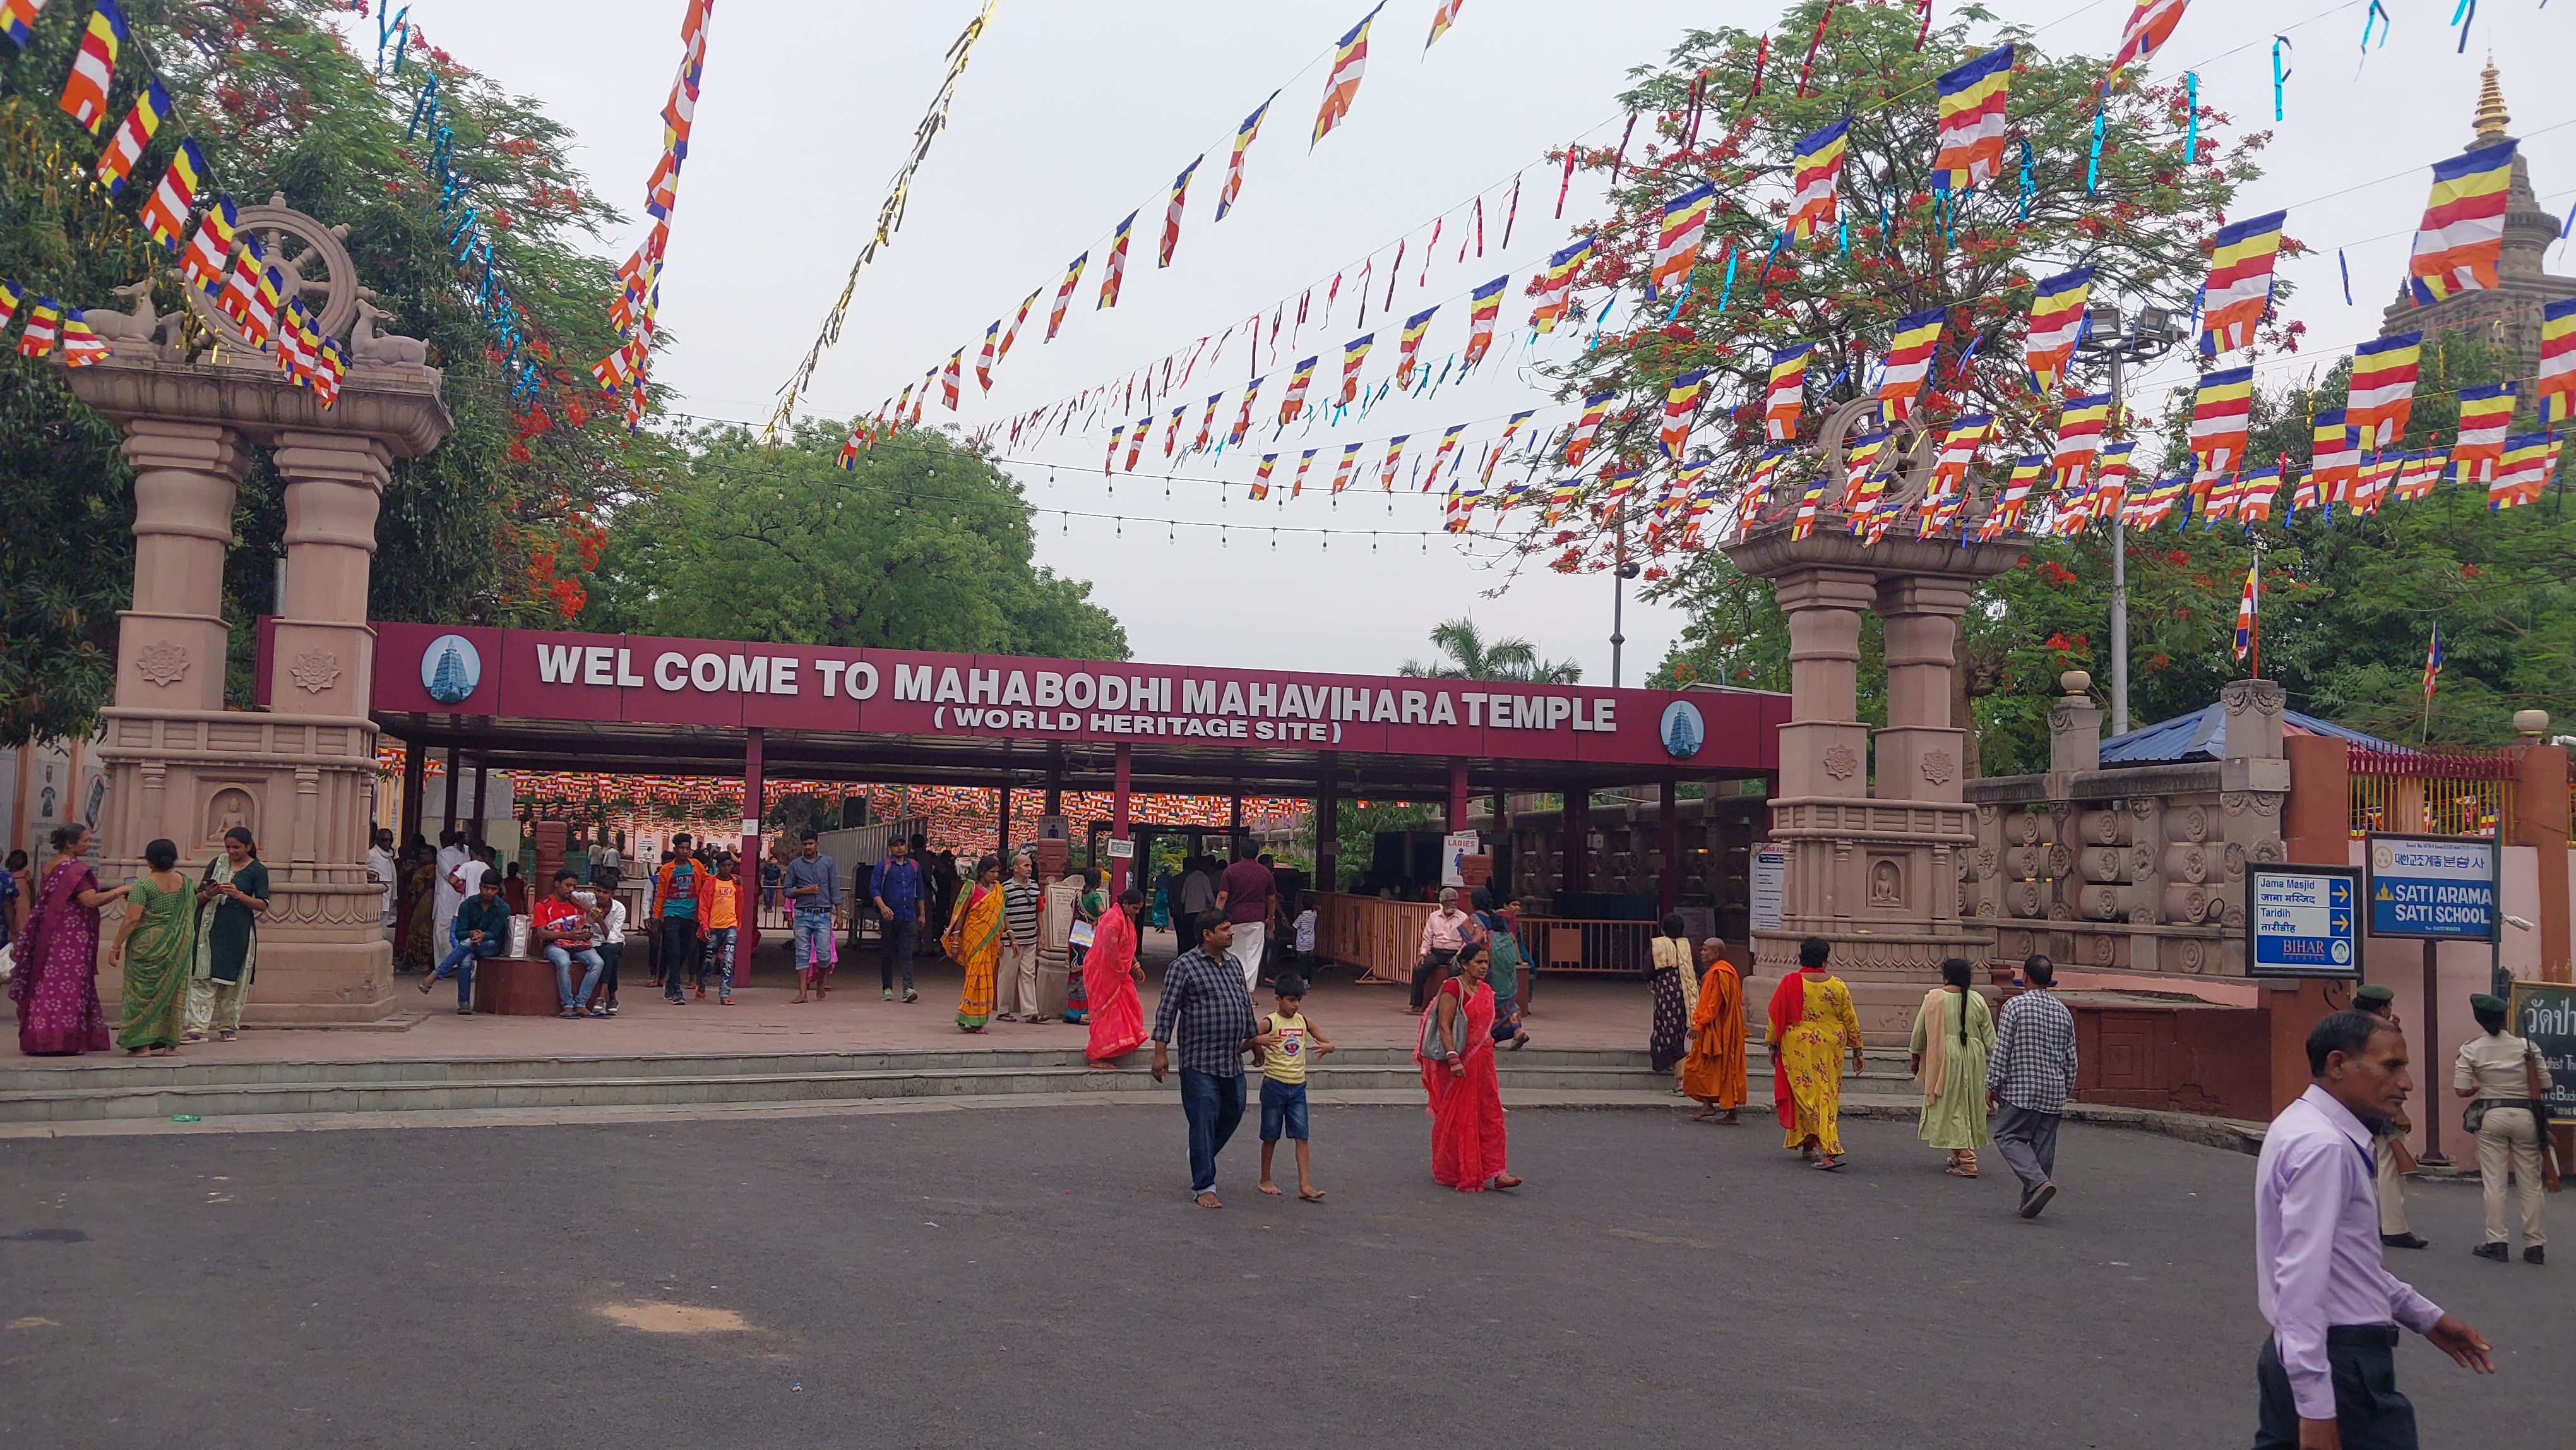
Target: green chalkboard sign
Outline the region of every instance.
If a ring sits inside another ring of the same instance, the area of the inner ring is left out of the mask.
[[[2552,1079],[2549,1095],[2550,1120],[2556,1124],[2576,1123],[2576,985],[2516,980],[2512,985],[2509,999],[2511,1031],[2532,1041],[2542,1054]]]

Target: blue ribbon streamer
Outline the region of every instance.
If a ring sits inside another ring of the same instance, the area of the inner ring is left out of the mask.
[[[1731,296],[1741,255],[1730,248],[1723,284],[1719,313],[1723,314],[1731,300]]]
[[[406,143],[414,139],[425,117],[435,128],[437,108],[436,96],[437,86],[437,76],[433,72],[425,83],[416,101],[410,124],[406,132]]]
[[[2098,173],[2106,126],[2106,110],[2097,107],[2092,133],[2090,152],[2087,165],[2086,188],[2088,195],[2098,190]]]
[[[1839,254],[1847,256],[1849,253],[1848,226],[1848,216],[1841,214],[1838,207],[1838,229],[1837,244]]]
[[[2476,0],[2461,0],[2449,23],[2460,30],[2458,46],[2455,52],[2464,54],[2467,39],[2476,14]]]
[[[2283,65],[2283,50],[2292,46],[2285,35],[2275,34],[2271,50],[2272,72],[2276,122],[2284,119],[2284,87],[2292,72]]]
[[[2021,148],[2019,219],[2026,223],[2029,219],[2032,198],[2035,192],[2034,165],[2033,151],[2026,138],[2020,142]]]
[[[1686,276],[1682,285],[1676,292],[1672,304],[1663,321],[1668,325],[1674,321],[1690,289],[1693,279]]]
[[[2188,120],[2184,161],[2187,165],[2196,163],[2196,149],[2198,124],[2197,111],[2197,73],[2186,71],[2182,77],[2186,88]]]
[[[1785,227],[1776,233],[1762,270],[1753,288],[1757,306],[1760,293],[1767,280],[1768,274],[1781,249],[1785,239]]]
[[[2365,15],[2365,27],[2360,40],[2360,48],[2365,55],[2369,51],[2374,21],[2379,27],[2379,38],[2382,49],[2394,24],[2379,0],[2370,0],[2369,7]]]
[[[2342,249],[2338,247],[2338,265],[2341,276],[2343,293],[2348,306],[2354,305],[2352,295],[2348,264]]]

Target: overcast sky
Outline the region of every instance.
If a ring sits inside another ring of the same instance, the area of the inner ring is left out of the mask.
[[[1308,149],[1332,45],[1366,4],[1216,5],[1169,0],[1006,0],[975,54],[892,247],[860,282],[843,339],[818,372],[804,411],[835,418],[871,410],[965,344],[967,427],[1039,406],[1193,345],[1373,255],[1370,379],[1391,370],[1398,327],[1380,324],[1394,245],[1408,238],[1393,319],[1442,303],[1423,353],[1438,366],[1463,340],[1466,289],[1510,269],[1518,281],[1596,207],[1581,177],[1559,223],[1547,146],[1616,141],[1623,73],[1661,58],[1688,26],[1771,27],[1777,4],[1467,0],[1455,28],[1425,54],[1431,0],[1388,0],[1373,32],[1368,73],[1349,121]],[[1404,492],[1413,464],[1451,422],[1489,438],[1509,413],[1544,401],[1509,330],[1479,376],[1420,399],[1396,397],[1365,420],[1170,467],[1159,456],[1167,403],[1138,476],[1101,477],[1101,435],[1004,449],[1041,510],[1039,559],[1093,584],[1144,660],[1380,672],[1427,653],[1426,630],[1461,613],[1610,680],[1611,584],[1604,574],[1565,578],[1438,537],[1439,496]],[[723,0],[710,23],[704,84],[662,286],[662,324],[675,342],[656,363],[686,412],[712,419],[763,420],[840,286],[974,0],[865,5]],[[2151,69],[2198,72],[2204,102],[2277,136],[2235,215],[2289,207],[2288,233],[2318,251],[2283,267],[2316,354],[2369,338],[2394,292],[2435,161],[2462,149],[2485,50],[2492,46],[2543,204],[2562,216],[2576,193],[2576,104],[2547,82],[2575,56],[2576,6],[2489,0],[2462,55],[2445,0],[2389,0],[2395,36],[2363,57],[2356,46],[2368,0],[2201,0]],[[411,19],[459,60],[540,101],[579,138],[573,154],[597,190],[636,218],[604,248],[622,256],[644,232],[640,193],[658,150],[684,0],[411,0]],[[2110,53],[2130,0],[1988,0],[2053,52]],[[1331,322],[1260,358],[1272,412],[1295,358],[1321,353],[1315,392],[1326,400],[1342,342],[1361,331],[1349,282]],[[1368,439],[1366,466],[1398,432],[1413,435],[1396,497],[1359,485],[1333,508],[1317,492],[1345,441]],[[1303,448],[1321,448],[1307,495],[1293,506],[1251,505],[1241,490],[1262,452],[1281,449],[1283,479]],[[979,398],[971,370],[986,324],[1047,288],[990,394]],[[1636,684],[1678,635],[1680,616],[1629,600],[1624,683]],[[1235,210],[1212,220],[1236,123],[1277,88]],[[1225,387],[1221,435],[1250,362],[1240,335],[1191,379],[1185,446],[1208,394]],[[1166,195],[1175,172],[1203,152],[1173,267],[1154,266]],[[1111,227],[1139,208],[1121,304],[1092,309]],[[1085,247],[1093,258],[1059,339],[1039,344],[1056,279]],[[2294,44],[2285,121],[2271,123],[2270,41],[2281,32]],[[1502,248],[1503,209],[1515,173],[1526,174],[1511,247]],[[1485,256],[1474,255],[1470,202],[1486,205]],[[2344,304],[2335,248],[2349,258],[2356,304]],[[2176,358],[2140,385],[2169,384],[2191,370]],[[1540,357],[1582,345],[1580,335],[1541,341]],[[1446,224],[1425,276],[1425,244],[1435,217]],[[1164,516],[1235,527],[1165,530]]]

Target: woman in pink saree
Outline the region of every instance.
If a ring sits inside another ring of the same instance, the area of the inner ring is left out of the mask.
[[[1083,966],[1089,1015],[1086,1057],[1094,1068],[1111,1068],[1142,1045],[1147,1037],[1139,990],[1143,974],[1137,959],[1138,940],[1135,922],[1146,900],[1142,891],[1131,886],[1097,924],[1094,940]]]
[[[75,1055],[110,1048],[110,1029],[95,986],[102,906],[125,897],[127,887],[103,890],[84,859],[95,839],[88,827],[75,822],[56,827],[50,838],[56,856],[43,873],[26,929],[18,944],[18,967],[9,984],[9,998],[18,1005],[20,1051],[27,1055]]]

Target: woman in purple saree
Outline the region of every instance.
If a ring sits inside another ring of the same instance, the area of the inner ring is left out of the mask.
[[[18,1006],[20,1050],[27,1055],[75,1055],[110,1048],[110,1027],[102,1011],[96,985],[101,906],[124,898],[127,887],[103,890],[84,859],[95,839],[88,827],[75,821],[55,828],[50,839],[56,858],[48,864],[35,893],[35,903],[18,946],[18,965],[7,994]]]

